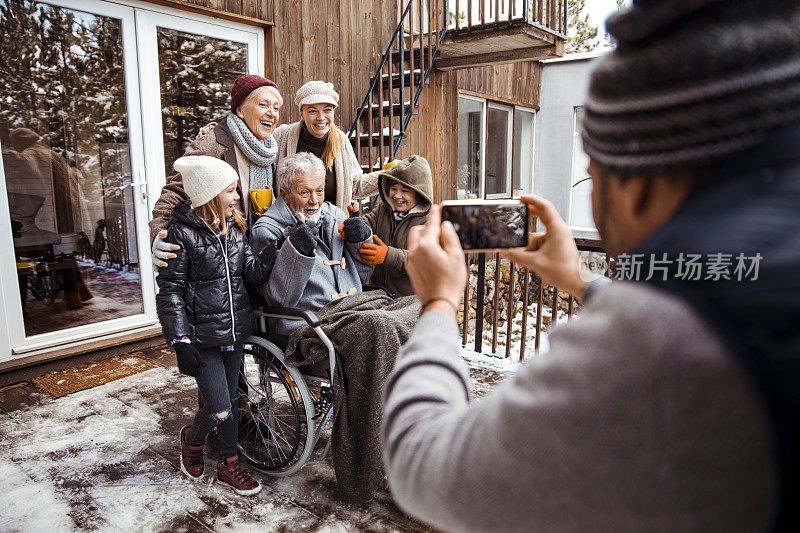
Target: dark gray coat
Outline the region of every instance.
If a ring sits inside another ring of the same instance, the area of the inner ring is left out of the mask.
[[[259,288],[269,305],[299,308],[305,310],[316,311],[339,296],[350,291],[361,292],[362,286],[373,272],[373,267],[364,263],[358,251],[363,242],[372,242],[371,235],[367,240],[355,243],[345,242],[337,230],[347,217],[345,212],[328,202],[322,204],[321,211],[328,220],[327,229],[327,240],[330,244],[330,248],[318,238],[314,256],[310,257],[300,254],[286,237],[289,228],[298,224],[298,220],[283,198],[278,198],[274,204],[258,219],[252,228],[250,237],[255,251],[260,251],[271,246],[279,246],[273,273],[268,283]],[[277,333],[289,334],[302,325],[302,321],[279,320],[277,324]],[[326,261],[343,261],[345,266],[326,264]]]
[[[168,260],[168,266],[159,269],[157,280],[159,292],[156,298],[157,310],[167,342],[186,335],[198,348],[227,345],[242,341],[255,332],[255,322],[245,282],[258,286],[268,280],[275,256],[263,263],[259,257],[254,256],[242,230],[229,222],[228,235],[220,236],[189,210],[190,201],[183,201],[173,211],[166,241],[177,244],[182,248],[174,252],[178,257]]]

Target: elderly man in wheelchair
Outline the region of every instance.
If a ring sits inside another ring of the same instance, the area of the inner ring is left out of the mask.
[[[262,330],[246,344],[239,441],[240,453],[257,468],[276,476],[289,475],[299,470],[309,458],[325,424],[332,418],[333,461],[341,497],[356,504],[368,501],[383,479],[379,433],[381,410],[381,388],[393,365],[397,351],[409,336],[420,307],[414,296],[394,300],[384,291],[364,291],[373,267],[364,263],[358,251],[362,243],[372,241],[372,232],[356,211],[352,216],[324,200],[325,168],[321,160],[310,153],[298,153],[282,160],[277,171],[280,193],[274,204],[254,223],[250,238],[255,252],[271,246],[276,248],[276,261],[269,280],[258,290],[267,304],[257,312]]]

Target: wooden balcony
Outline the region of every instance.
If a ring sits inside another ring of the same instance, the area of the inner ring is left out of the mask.
[[[445,70],[503,63],[554,58],[563,56],[566,37],[566,0],[446,0],[448,22],[447,33],[440,47],[440,56],[436,63],[436,68]]]

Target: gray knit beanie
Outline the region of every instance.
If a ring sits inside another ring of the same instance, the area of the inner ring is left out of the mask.
[[[776,129],[800,123],[800,3],[796,0],[634,0],[633,6],[608,18],[607,30],[618,42],[617,48],[597,62],[592,74],[583,127],[584,149],[592,160],[610,170],[626,174],[705,166],[763,141]]]

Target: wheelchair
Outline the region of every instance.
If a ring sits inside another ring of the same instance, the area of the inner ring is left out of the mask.
[[[262,306],[254,310],[259,331],[244,342],[242,369],[239,382],[239,416],[238,447],[239,455],[256,470],[275,477],[285,477],[298,472],[310,459],[323,431],[332,418],[334,406],[333,377],[337,367],[337,355],[331,341],[322,329],[315,313],[298,309]],[[269,332],[266,319],[300,319],[310,326],[328,351],[328,359],[315,365],[296,367],[287,366],[285,350],[289,337]],[[363,285],[362,291],[381,290],[392,299],[396,295],[383,286]],[[322,457],[326,457],[330,449],[330,440],[322,453]]]
[[[323,431],[333,414],[333,400],[332,377],[336,368],[336,355],[333,345],[320,326],[320,322],[313,312],[287,308],[263,307],[255,311],[260,330],[244,343],[242,371],[239,382],[239,417],[238,450],[241,457],[257,470],[272,476],[281,477],[294,474],[308,462]],[[328,360],[314,366],[294,368],[285,364],[285,347],[289,337],[268,333],[267,319],[286,319],[302,319],[310,326],[328,350]]]

